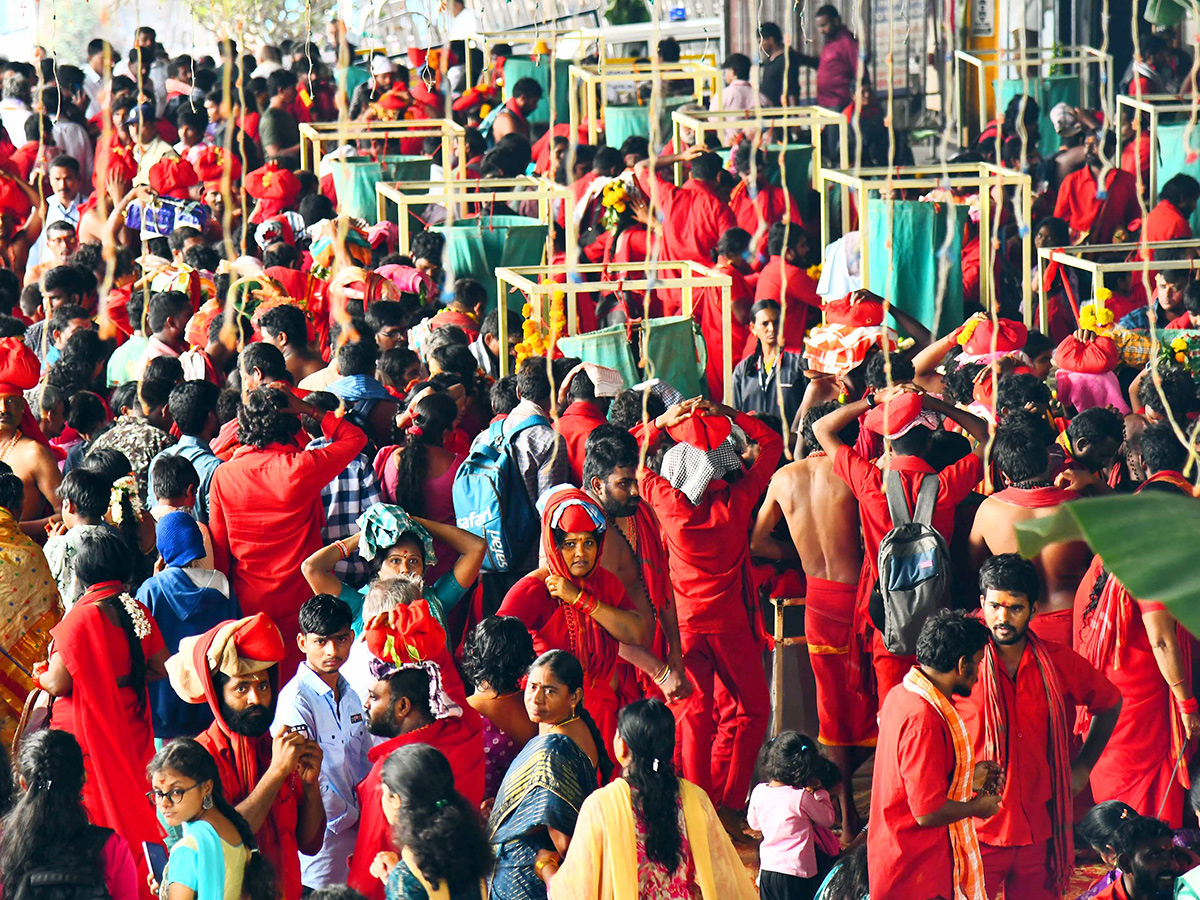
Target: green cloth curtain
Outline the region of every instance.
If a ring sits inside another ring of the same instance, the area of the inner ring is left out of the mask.
[[[642,327],[644,356],[647,361],[645,379],[658,378],[674,387],[686,397],[694,397],[702,394],[703,375],[706,359],[702,354],[704,345],[698,334],[698,325],[691,317],[677,316],[644,320]]]
[[[620,147],[628,137],[637,136],[652,138],[649,105],[623,106],[607,104],[604,111],[605,143],[611,147]],[[665,144],[673,136],[671,117],[672,112],[694,100],[690,95],[686,97],[664,97],[658,121],[660,143]]]
[[[347,157],[342,159],[326,160],[332,172],[339,210],[342,214],[363,219],[372,225],[377,223],[377,204],[375,186],[378,181],[384,180],[384,169],[380,162],[363,157]]]
[[[511,57],[505,61],[503,101],[511,99],[513,87],[519,79],[529,77],[537,81],[543,87],[543,97],[536,110],[528,118],[531,123],[549,123],[550,73],[549,64],[544,60],[536,62],[529,58]],[[569,78],[570,60],[555,60],[554,65],[554,84],[555,119],[556,123],[570,123],[569,97]]]
[[[787,179],[787,188],[799,203],[804,203],[809,191],[813,148],[811,144],[770,144],[765,149],[769,178],[772,185],[780,186],[783,169],[780,165],[779,154],[783,150]]]
[[[430,157],[416,155],[386,155],[382,159],[385,180],[396,182],[424,182],[430,180],[433,161]],[[400,190],[406,190],[402,184]]]
[[[1187,135],[1188,125],[1186,121],[1159,124],[1157,129],[1158,147],[1157,186],[1160,192],[1165,183],[1174,176],[1182,173],[1200,179],[1200,155],[1190,165],[1186,160],[1189,153],[1200,153],[1200,122]],[[1190,222],[1193,234],[1200,234],[1200,208],[1191,215]]]
[[[968,220],[967,206],[908,200],[885,201],[872,192],[864,219],[867,224],[869,271],[869,290],[887,298],[899,308],[915,318],[937,335],[944,335],[963,320],[963,290],[961,262],[963,228]],[[951,235],[947,259],[949,263],[940,323],[935,321],[940,270],[938,256],[949,230]],[[893,208],[891,231],[892,247],[888,248],[889,224],[885,203],[891,203]]]
[[[627,330],[624,325],[616,325],[580,335],[560,338],[557,345],[565,356],[578,358],[582,360],[614,369],[620,373],[626,389],[641,380],[630,346]]]
[[[520,216],[496,215],[457,221],[450,225],[435,226],[431,230],[444,234],[446,241],[443,257],[444,265],[454,278],[473,277],[482,283],[488,292],[488,310],[495,308],[497,300],[497,286],[494,273],[496,268],[539,265],[543,258],[548,227],[534,219]],[[523,304],[520,296],[509,296],[508,307],[519,311]]]
[[[1080,106],[1080,77],[1076,74],[1031,77],[1028,86],[1028,94],[1034,98],[1039,106],[1039,125],[1040,139],[1038,148],[1042,156],[1050,156],[1060,148],[1060,141],[1049,118],[1049,110],[1062,101],[1073,107]],[[1019,79],[998,79],[993,82],[997,113],[1003,112],[1010,100],[1025,91],[1025,84]]]

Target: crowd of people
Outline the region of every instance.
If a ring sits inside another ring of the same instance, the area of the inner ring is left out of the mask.
[[[302,42],[242,55],[229,39],[214,57],[169,56],[153,29],[139,28],[127,57],[97,38],[79,67],[45,52],[0,65],[0,598],[0,732],[15,754],[0,770],[0,890],[5,896],[177,900],[525,900],[529,898],[747,898],[829,900],[1088,896],[1152,900],[1200,879],[1189,761],[1200,733],[1190,634],[1161,602],[1133,596],[1083,540],[1056,540],[1030,560],[1017,554],[1017,527],[1087,496],[1140,492],[1193,496],[1188,423],[1200,407],[1188,340],[1160,333],[1200,325],[1197,248],[1143,249],[1136,242],[1189,239],[1200,183],[1181,172],[1150,199],[1142,127],[1060,104],[1048,112],[1063,147],[1041,160],[1037,103],[1021,96],[958,159],[990,161],[1034,175],[1037,247],[1125,241],[1144,269],[1095,286],[1055,260],[1044,268],[1046,334],[1028,327],[1014,198],[998,189],[994,254],[969,216],[962,235],[963,318],[940,331],[863,288],[856,231],[820,248],[811,191],[796,197],[769,156],[770,128],[664,141],[636,134],[617,148],[532,122],[546,91],[534,77],[504,83],[511,47],[472,48],[473,12],[454,0],[460,34],[410,69],[379,53],[361,61],[336,22],[327,48]],[[565,292],[517,312],[434,205],[421,209],[405,247],[396,225],[349,216],[345,162],[419,161],[434,179],[467,178],[481,197],[453,214],[485,229],[548,225],[548,263],[605,262],[592,294],[570,293],[580,333],[690,316],[706,355],[684,350],[678,383],[657,377],[650,339],[634,354],[649,380],[635,384],[582,343],[565,353]],[[850,118],[856,159],[878,166],[912,159],[864,78],[858,44],[833,7],[820,8],[820,56],[797,55],[772,23],[761,25],[761,65],[731,53],[719,106],[749,110],[800,102],[799,65],[816,67],[816,102]],[[772,702],[763,665],[775,616],[800,597],[818,733],[769,732]],[[467,129],[453,148],[381,129],[301,164],[301,123],[433,121],[451,115]],[[732,282],[728,311],[718,288],[628,290],[624,267],[645,260],[703,263]],[[571,188],[580,242],[566,247],[563,206],[487,199],[487,182],[532,172]],[[1148,35],[1122,86],[1136,95],[1185,84],[1181,54]],[[1074,880],[1077,848],[1105,873],[1089,887]],[[678,63],[681,48],[669,37],[655,48],[659,62]],[[922,199],[975,206],[979,198],[948,192]],[[1113,159],[1114,125],[1136,139]]]

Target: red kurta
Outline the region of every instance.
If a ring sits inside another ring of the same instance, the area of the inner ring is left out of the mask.
[[[756,303],[767,298],[780,303],[784,310],[782,325],[783,344],[785,349],[800,352],[804,350],[803,337],[811,321],[816,322],[822,302],[816,291],[816,284],[804,269],[783,261],[782,257],[772,256],[762,270],[757,280],[754,299]],[[786,277],[786,293],[784,282]]]
[[[999,813],[988,820],[976,820],[977,833],[981,844],[1009,847],[1043,843],[1051,839],[1051,822],[1048,805],[1052,794],[1052,776],[1047,749],[1051,747],[1050,714],[1044,681],[1031,649],[1027,646],[1018,666],[1015,684],[1004,666],[996,661],[1001,706],[1007,728],[1007,778]],[[1084,706],[1093,714],[1110,709],[1122,698],[1112,683],[1069,647],[1045,640],[1043,646],[1057,672],[1065,703],[1064,716],[1072,722],[1074,706]],[[956,698],[955,705],[964,720],[978,759],[984,758],[983,693],[981,678],[968,698]]]
[[[751,198],[749,190],[744,182],[733,189],[729,204],[735,216],[737,225],[753,236],[762,228],[760,239],[755,247],[756,255],[762,256],[767,253],[769,230],[772,225],[787,218],[790,222],[799,224],[801,220],[799,203],[784,187],[765,184],[757,186],[755,197]]]
[[[227,573],[245,616],[265,612],[281,630],[289,655],[281,665],[281,678],[290,678],[302,658],[294,639],[298,631],[298,611],[312,593],[299,568],[304,559],[322,546],[321,529],[325,520],[321,492],[364,448],[367,436],[349,421],[327,412],[320,421],[323,434],[331,441],[326,447],[306,451],[291,445],[274,444],[260,450],[250,446],[240,446],[213,476],[210,491],[210,529],[217,568]]]
[[[554,425],[555,430],[562,436],[566,444],[575,484],[581,484],[586,441],[592,430],[599,425],[608,424],[608,420],[596,405],[590,401],[578,400],[571,403],[562,413]]]
[[[371,900],[385,900],[384,883],[370,874],[370,867],[379,852],[396,850],[392,837],[392,829],[382,811],[381,771],[384,763],[392,752],[408,744],[425,743],[440,751],[449,761],[454,776],[455,788],[476,809],[482,803],[484,791],[484,754],[481,734],[466,727],[461,719],[452,717],[435,721],[428,725],[391,739],[370,749],[367,756],[373,763],[372,769],[356,789],[360,812],[357,837],[347,883]]]
[[[722,340],[724,325],[721,289],[708,287],[696,290],[693,317],[698,321],[707,351],[705,379],[708,386],[710,399],[721,401],[724,395],[724,376],[722,350]],[[738,316],[748,319],[750,309],[754,302],[754,289],[743,274],[731,265],[714,266],[716,271],[731,277],[731,304],[733,308],[730,325],[734,367],[745,357],[747,346],[751,339],[748,327],[740,322]]]
[[[954,897],[953,862],[948,826],[921,827],[915,819],[938,811],[947,801],[956,761],[951,734],[937,710],[922,697],[902,687],[889,692],[881,707],[873,778],[867,848],[871,900],[913,900],[917,898]]]
[[[1097,180],[1091,170],[1086,167],[1066,176],[1059,189],[1053,215],[1068,222],[1073,235],[1089,233],[1089,243],[1109,244],[1116,229],[1124,227],[1141,216],[1135,177],[1127,172],[1117,169],[1109,170],[1106,181],[1108,194],[1107,203],[1097,197]]]

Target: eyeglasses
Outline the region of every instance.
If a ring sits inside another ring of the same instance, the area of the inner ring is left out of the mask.
[[[176,788],[166,792],[153,790],[146,792],[146,797],[156,804],[161,804],[169,799],[172,806],[180,803],[186,794],[201,785],[197,783],[187,788]]]

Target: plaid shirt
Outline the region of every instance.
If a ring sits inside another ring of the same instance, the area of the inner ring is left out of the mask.
[[[1154,344],[1148,332],[1130,330],[1123,327],[1116,327],[1111,335],[1117,345],[1121,362],[1127,365],[1139,368],[1147,364],[1154,352]]]
[[[371,506],[383,502],[380,486],[369,461],[364,454],[358,454],[339,475],[322,489],[322,501],[326,514],[326,523],[322,530],[322,540],[327,545],[336,540],[343,539],[357,532],[356,519]],[[347,584],[359,588],[370,579],[371,564],[356,553],[334,565],[334,573]],[[318,449],[329,445],[329,439],[322,437],[310,442],[305,449]]]

